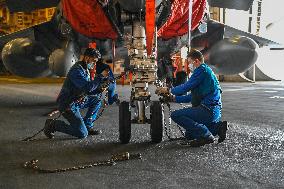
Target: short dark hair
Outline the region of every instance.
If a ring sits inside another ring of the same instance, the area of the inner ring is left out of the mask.
[[[110,70],[110,66],[109,65],[104,63],[100,60],[96,63],[96,72],[97,74],[101,74],[102,72],[106,70],[109,71]]]
[[[93,48],[87,48],[84,53],[84,56],[95,57],[99,59],[101,58],[101,54],[100,53],[97,49]]]
[[[204,62],[204,58],[202,53],[198,50],[194,49],[190,49],[192,50],[189,52],[187,57],[193,59],[197,59],[201,62]]]

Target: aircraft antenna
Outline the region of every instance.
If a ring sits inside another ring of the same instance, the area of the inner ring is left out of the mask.
[[[142,23],[142,0],[140,0],[140,10],[139,14],[140,24]]]
[[[192,20],[192,14],[193,0],[189,0],[189,4],[188,17],[188,55],[191,49],[191,36]]]
[[[257,12],[257,16],[256,31],[256,35],[259,36],[260,32],[261,21],[262,9],[262,0],[260,0],[256,3],[258,3]]]

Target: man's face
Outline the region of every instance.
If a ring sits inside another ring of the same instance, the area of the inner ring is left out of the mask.
[[[98,58],[96,57],[88,57],[87,63],[91,63],[95,64],[98,60]]]
[[[98,60],[98,58],[94,57],[86,57],[85,63],[86,62],[88,70],[89,69],[93,69],[95,65]]]
[[[194,67],[198,67],[200,62],[198,59],[196,59],[188,58],[188,63],[193,65]]]
[[[198,59],[193,59],[190,57],[189,56],[188,61],[189,67],[192,73],[195,69],[196,68],[200,65],[197,63],[199,63]]]

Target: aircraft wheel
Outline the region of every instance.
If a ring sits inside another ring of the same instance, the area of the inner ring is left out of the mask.
[[[122,144],[126,144],[129,143],[131,136],[131,113],[129,109],[129,102],[124,101],[120,103],[119,110],[119,137],[120,141]]]
[[[163,133],[164,118],[164,114],[162,110],[161,103],[158,101],[153,101],[153,102],[150,109],[151,113],[151,118],[150,133],[152,142],[157,143],[161,142],[162,141]]]

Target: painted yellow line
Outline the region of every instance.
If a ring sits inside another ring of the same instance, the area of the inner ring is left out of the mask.
[[[58,93],[60,92],[58,90],[58,92],[53,94],[49,94],[43,91],[43,92],[32,89],[28,89],[22,88],[22,85],[21,88],[16,86],[4,85],[0,85],[0,91],[6,90],[13,91],[15,95],[16,94],[20,94],[23,93],[33,95],[48,97],[56,99],[54,98],[56,98]]]
[[[3,84],[15,84],[20,83],[31,84],[35,84],[40,83],[38,84],[53,83],[61,83],[63,82],[65,78],[25,78],[14,76],[0,76],[0,83]]]

